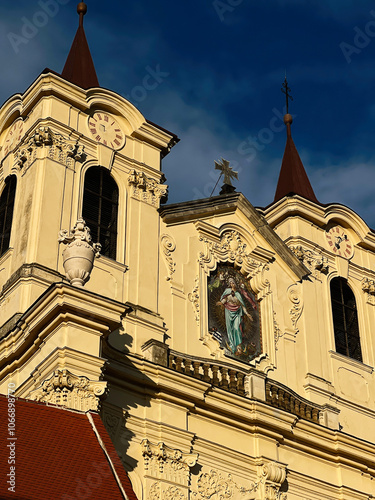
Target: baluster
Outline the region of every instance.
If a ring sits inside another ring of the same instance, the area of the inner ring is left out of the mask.
[[[198,379],[202,378],[201,377],[199,372],[200,368],[200,362],[194,361],[193,363],[194,371],[193,376]]]
[[[284,398],[285,403],[285,407],[286,411],[290,412],[290,399],[291,399],[289,394],[287,393],[285,393],[285,400]]]
[[[176,357],[176,371],[178,372],[182,372],[182,363],[183,359],[180,357]]]
[[[228,369],[223,367],[221,370],[221,387],[224,389],[228,390]]]
[[[212,372],[213,376],[212,381],[213,385],[219,386],[219,378],[218,374],[219,368],[217,365],[213,365],[212,368]]]
[[[185,359],[185,373],[189,375],[191,375],[191,367],[192,361],[189,359]]]
[[[169,356],[169,368],[174,369],[175,369],[174,364],[174,356],[175,355],[171,354]]]
[[[295,414],[299,416],[301,416],[300,413],[300,402],[296,399],[295,398],[294,404]]]
[[[231,369],[230,371],[229,369],[229,388],[231,392],[236,392],[236,378],[235,380],[236,371]]]
[[[305,416],[306,405],[304,403],[300,403],[300,416],[304,418]]]
[[[239,395],[245,395],[244,384],[244,374],[240,373],[238,373],[237,376],[237,391]]]
[[[277,387],[275,386],[271,386],[271,399],[272,405],[277,406],[278,404],[278,400]]]
[[[319,410],[315,408],[314,408],[312,412],[312,418],[314,422],[319,422]]]
[[[268,382],[266,382],[266,399],[267,403],[272,403],[271,390],[271,384]]]
[[[284,392],[281,388],[279,391],[278,400],[278,404],[279,408],[285,409]]]
[[[212,381],[209,375],[209,371],[210,365],[208,363],[204,363],[203,366],[203,381],[208,382]]]

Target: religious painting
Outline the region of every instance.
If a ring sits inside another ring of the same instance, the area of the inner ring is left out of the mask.
[[[245,362],[249,362],[261,354],[262,348],[259,305],[247,279],[231,265],[219,265],[216,271],[208,277],[208,311],[209,333],[217,340],[227,356]]]

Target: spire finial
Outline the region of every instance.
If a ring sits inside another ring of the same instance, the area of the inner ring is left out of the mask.
[[[83,18],[87,12],[87,6],[85,2],[80,2],[77,6],[77,12],[80,16],[79,23],[81,27],[83,24]]]
[[[285,71],[285,79],[282,85],[282,87],[281,91],[285,94],[286,98],[286,113],[289,114],[289,98],[292,102],[293,101],[293,97],[290,94],[291,89],[290,88],[288,84],[286,73]]]

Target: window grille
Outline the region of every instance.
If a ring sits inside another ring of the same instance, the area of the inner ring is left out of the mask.
[[[119,194],[117,184],[105,168],[95,166],[88,169],[85,176],[82,216],[91,231],[93,242],[99,242],[102,246],[101,254],[116,260],[117,232],[118,204]]]
[[[331,282],[331,295],[332,309],[336,350],[339,353],[362,362],[362,357],[358,323],[357,310],[355,298],[351,289],[344,278],[334,278]]]
[[[10,237],[12,225],[13,214],[17,180],[16,176],[12,175],[5,180],[5,186],[2,193],[0,197],[0,256],[4,254],[8,250],[10,242]]]

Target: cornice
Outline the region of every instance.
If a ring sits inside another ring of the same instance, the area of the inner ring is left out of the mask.
[[[273,230],[260,212],[253,207],[253,206],[242,193],[233,193],[231,194],[218,196],[211,198],[202,199],[163,206],[159,211],[162,218],[167,226],[171,226],[183,223],[198,221],[198,229],[205,224],[202,220],[223,215],[232,214],[239,210],[269,244],[293,272],[300,281],[309,275],[310,271],[306,268]]]
[[[55,283],[48,288],[21,317],[12,331],[0,341],[1,365],[0,379],[22,366],[28,358],[34,354],[46,339],[48,335],[62,324],[68,322],[88,328],[96,335],[105,335],[121,326],[121,319],[128,309],[124,304],[118,302],[82,289],[61,283]]]
[[[164,157],[179,140],[176,135],[157,125],[148,121],[133,104],[115,92],[104,88],[92,88],[86,91],[62,78],[53,72],[43,72],[28,88],[23,94],[15,94],[5,102],[0,111],[0,121],[3,131],[13,121],[20,116],[26,117],[40,100],[44,97],[54,96],[66,103],[70,104],[82,111],[88,113],[93,109],[103,109],[116,115],[122,116],[128,121],[131,131],[130,135],[139,139],[161,150]]]

